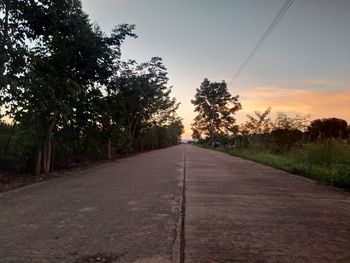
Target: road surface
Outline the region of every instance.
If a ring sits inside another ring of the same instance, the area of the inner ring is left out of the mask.
[[[146,153],[97,166],[68,177],[64,177],[0,194],[0,262],[55,262],[157,262],[161,263],[174,262],[350,262],[350,194],[339,189],[320,185],[308,179],[283,172],[242,159],[188,145],[181,145]]]

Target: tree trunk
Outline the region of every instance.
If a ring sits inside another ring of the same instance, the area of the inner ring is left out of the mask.
[[[52,141],[51,131],[49,135],[48,134],[47,143],[47,152],[46,167],[45,174],[48,174],[50,170],[51,162],[51,152],[52,154],[51,147],[52,149],[51,145]]]
[[[43,170],[46,176],[48,174],[50,169],[51,155],[51,140],[48,135],[45,139],[43,151]]]
[[[128,126],[128,145],[132,139],[132,131],[133,121],[131,121]]]
[[[130,147],[133,140],[133,135],[132,137],[133,129],[133,120],[131,120],[129,119],[127,135],[127,140],[125,144],[125,148],[129,148]]]
[[[40,150],[38,150],[36,161],[35,171],[35,175],[38,176],[40,175],[41,171],[41,165],[42,151]]]
[[[108,160],[111,160],[112,159],[111,152],[111,139],[109,136],[107,144],[107,152]]]
[[[55,113],[49,124],[46,134],[44,143],[43,152],[43,169],[45,174],[48,174],[50,170],[51,164],[52,143],[52,132],[54,127],[55,127],[57,115],[58,115],[58,112],[55,112]]]
[[[137,118],[134,124],[134,126],[132,130],[130,128],[129,135],[129,146],[131,145],[135,138],[135,135],[137,127],[139,121]]]
[[[43,169],[45,174],[48,174],[50,170],[51,165],[52,147],[52,140],[51,129],[47,134],[45,138],[43,150]]]
[[[55,145],[52,141],[52,138],[51,140],[51,153],[52,151],[51,156],[51,161],[50,168],[50,172],[54,172],[55,170],[54,171],[55,156]]]
[[[46,174],[47,168],[47,143],[46,138],[44,141],[42,153],[42,160],[43,170]]]

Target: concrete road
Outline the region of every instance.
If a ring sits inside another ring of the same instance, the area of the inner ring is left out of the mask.
[[[320,185],[310,180],[217,152],[190,146],[182,145],[139,155],[98,166],[74,175],[0,194],[0,262],[165,262],[350,262],[350,195],[338,189]]]
[[[57,179],[5,193],[0,196],[0,262],[26,263],[57,262],[90,262],[89,259],[106,260],[114,259],[118,262],[157,262],[162,263],[176,261],[179,253],[178,225],[181,204],[184,157],[184,147],[180,146],[141,154],[98,166],[71,176]]]
[[[221,153],[189,146],[187,154],[186,167],[186,222],[185,226],[186,245],[185,256],[186,262],[311,262],[319,263],[324,262],[350,262],[350,195],[338,189],[320,185],[308,179],[298,176],[288,174],[256,163],[233,157]]]

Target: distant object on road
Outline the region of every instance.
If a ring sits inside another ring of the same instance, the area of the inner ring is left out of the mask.
[[[186,139],[182,139],[181,142],[183,144],[194,144],[198,142],[195,140]]]

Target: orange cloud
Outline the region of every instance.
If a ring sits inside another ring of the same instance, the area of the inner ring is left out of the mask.
[[[294,88],[285,88],[274,86],[265,86],[263,87],[257,87],[241,94],[241,100],[243,107],[243,112],[248,113],[257,110],[261,111],[265,110],[268,106],[272,107],[274,111],[281,111],[306,114],[311,114],[312,118],[335,117],[342,118],[349,121],[350,119],[350,89],[327,91],[316,91]]]
[[[306,79],[306,80],[299,82],[303,84],[318,85],[323,86],[321,85],[336,86],[343,85],[347,82],[342,81],[338,81],[333,79]]]

